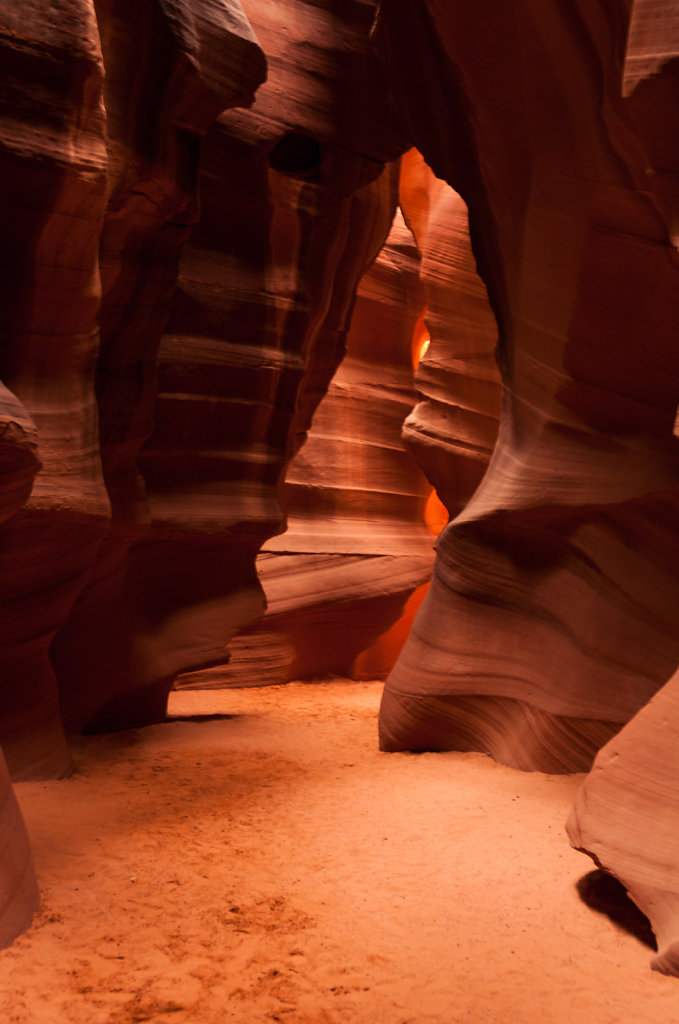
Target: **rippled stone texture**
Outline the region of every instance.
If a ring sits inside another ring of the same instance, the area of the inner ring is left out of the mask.
[[[238,2],[202,3],[186,0],[170,8],[147,0],[143,3],[98,1],[96,6],[106,73],[104,92],[108,165],[106,213],[100,230],[99,255],[103,293],[100,312],[101,340],[96,379],[102,464],[112,508],[112,525],[84,589],[52,648],[52,659],[58,674],[62,714],[69,729],[82,729],[105,707],[102,724],[113,726],[149,720],[162,715],[182,631],[164,571],[169,563],[163,551],[157,573],[152,559],[136,553],[150,529],[151,516],[138,451],[152,429],[156,397],[158,349],[177,284],[180,251],[198,217],[197,181],[202,135],[220,111],[234,103],[249,103],[265,75],[265,59]],[[173,564],[174,586],[191,601],[190,567],[183,569],[179,554]],[[207,598],[202,609],[207,619],[215,616]],[[163,619],[172,618],[171,630],[162,631]],[[197,629],[195,615],[189,628]]]
[[[289,525],[285,533],[267,542],[256,564],[269,606],[264,619],[239,633],[229,646],[229,665],[181,680],[182,685],[262,685],[315,676],[380,674],[391,667],[408,628],[404,622],[394,635],[388,632],[402,616],[411,593],[430,579],[433,539],[423,520],[428,484],[400,441],[402,424],[414,403],[412,352],[413,334],[423,310],[423,291],[419,276],[419,254],[399,212],[395,212],[400,167],[396,163],[385,170],[385,230],[394,217],[389,236],[377,259],[361,280],[348,337],[347,352],[314,416],[305,445],[291,463],[283,490]]]
[[[7,519],[22,507],[30,494],[36,474],[41,466],[37,452],[37,430],[26,409],[16,396],[0,382],[0,522]]]
[[[668,974],[679,975],[679,822],[677,816],[677,781],[679,766],[679,675],[675,674],[651,701],[597,755],[591,772],[580,790],[568,823],[568,833],[572,844],[592,856],[596,863],[621,881],[634,901],[649,919],[657,939],[658,952],[652,961],[652,968]]]
[[[0,8],[0,44],[3,85],[12,103],[4,107],[1,125],[2,211],[0,298],[0,377],[24,406],[37,431],[42,467],[25,507],[0,527],[0,738],[11,773],[17,778],[61,775],[70,769],[70,759],[60,720],[57,687],[48,654],[53,637],[66,618],[106,529],[110,509],[99,462],[94,376],[98,334],[96,320],[99,305],[98,240],[105,203],[106,157],[102,92],[103,68],[94,9],[86,0],[55,0],[25,8],[7,3]]]
[[[27,833],[10,781],[4,758],[0,751],[0,949],[8,945],[30,925],[39,901],[39,893]]]
[[[0,948],[7,945],[30,924],[39,896],[26,830],[10,782],[4,758],[0,750]],[[26,410],[21,403],[4,385],[0,384],[0,523],[17,513],[29,496],[35,475],[40,466],[37,456],[37,432]]]
[[[677,780],[679,776],[679,676],[675,673],[657,695],[603,748],[579,794],[567,827],[572,842],[620,880],[649,920],[657,938],[658,952],[651,965],[662,972],[679,976],[679,820],[677,814]],[[679,12],[675,6],[653,0],[638,0],[633,10],[625,72],[626,104],[645,146],[652,174],[653,186],[676,245],[677,240],[679,152],[677,129],[679,125]]]
[[[635,132],[620,91],[629,7],[620,1],[546,5],[520,0],[494,8],[491,32],[484,9],[434,0],[381,0],[378,40],[409,134],[435,172],[457,188],[469,207],[473,249],[498,323],[498,351],[504,389],[501,427],[493,459],[478,491],[440,537],[433,583],[387,686],[381,712],[381,744],[386,749],[481,749],[516,767],[552,771],[587,770],[598,748],[643,706],[674,670],[679,658],[679,539],[677,450],[672,431],[679,392],[679,268],[639,133]]]
[[[142,303],[141,317],[116,299],[107,312],[115,342],[105,352],[100,383],[104,466],[120,520],[112,542],[105,546],[90,583],[54,646],[66,721],[74,728],[103,729],[145,722],[164,715],[166,696],[177,672],[222,663],[232,632],[263,614],[264,600],[253,562],[262,541],[285,527],[278,494],[288,462],[303,441],[312,414],[342,356],[357,282],[383,243],[393,211],[393,182],[382,173],[384,161],[398,155],[403,144],[388,126],[385,91],[368,44],[373,5],[291,3],[247,3],[244,9],[269,60],[269,75],[250,110],[226,111],[204,136],[199,179],[201,214],[181,254],[177,287],[158,353],[158,378],[152,431],[137,458],[138,478],[129,472],[150,409],[142,400],[151,380],[145,368],[155,353],[126,360],[132,343],[127,318],[157,324],[165,298],[161,287],[150,310]],[[151,242],[132,246],[133,270],[141,255],[163,270],[162,238],[151,231]],[[119,396],[131,394],[112,373],[121,358],[123,379],[136,376],[138,386],[126,421]],[[172,239],[177,229],[174,214],[162,237]],[[127,247],[115,246],[117,226],[111,223],[111,252]],[[140,288],[159,290],[146,272]],[[172,170],[185,169],[186,155]],[[162,152],[175,152],[161,140]],[[143,534],[136,524],[147,518]]]
[[[423,320],[430,341],[418,364],[415,381],[420,400],[404,423],[404,439],[453,518],[468,502],[482,478],[494,448],[500,416],[501,384],[495,357],[497,326],[489,305],[485,287],[477,272],[469,238],[467,209],[462,199],[445,181],[436,178],[417,150],[412,150],[403,158],[399,200],[422,256],[420,273],[426,307]]]

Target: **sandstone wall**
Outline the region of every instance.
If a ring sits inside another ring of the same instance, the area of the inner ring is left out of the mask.
[[[587,770],[597,749],[642,707],[673,671],[678,659],[677,447],[672,433],[678,394],[678,265],[641,142],[620,94],[628,13],[626,4],[540,5],[520,0],[497,10],[492,34],[480,9],[435,3],[397,5],[383,0],[378,38],[410,133],[433,169],[461,192],[469,207],[474,251],[498,323],[503,405],[499,437],[491,464],[474,496],[440,538],[432,586],[387,686],[381,714],[382,744],[387,749],[481,749],[514,766],[552,771]]]
[[[63,729],[115,727],[160,718],[176,672],[221,659],[234,628],[264,611],[253,560],[263,540],[285,527],[277,491],[343,352],[356,286],[387,234],[395,201],[393,177],[382,173],[405,145],[389,125],[387,94],[367,45],[373,5],[289,3],[239,5],[238,1],[41,0],[26,9],[0,4],[2,71],[3,266],[0,361],[1,559],[0,738],[14,779],[64,775],[72,766]],[[2,779],[5,846],[0,867],[0,941],[9,941],[29,920],[36,895],[26,836],[6,777]],[[254,93],[267,76],[267,62],[247,15],[273,55],[267,86],[252,107]],[[215,120],[222,110],[238,106],[244,112]]]
[[[415,403],[412,355],[413,335],[424,308],[424,290],[420,278],[420,259],[411,234],[397,209],[400,168],[395,162],[385,170],[384,226],[392,229],[375,262],[361,280],[347,340],[347,352],[316,411],[306,442],[289,466],[283,493],[288,522],[286,532],[266,542],[256,564],[267,601],[266,617],[238,633],[229,646],[229,665],[180,678],[178,685],[262,685],[331,674],[374,677],[389,670],[407,631],[403,616],[409,597],[430,580],[434,539],[424,522],[425,504],[430,487],[401,442],[402,423]],[[395,635],[388,631],[400,622]]]
[[[4,757],[0,750],[0,873],[0,949],[12,942],[14,938],[29,926],[38,903],[39,895],[27,834],[11,785]],[[37,456],[37,431],[25,408],[15,395],[0,382],[0,524],[17,513],[28,498],[40,465]]]
[[[655,927],[660,947],[656,968],[678,973],[675,789],[676,677],[647,705],[677,667],[678,648],[677,442],[673,433],[679,390],[679,267],[676,250],[677,17],[672,5],[654,1],[545,4],[520,0],[494,8],[492,33],[483,8],[432,1],[404,4],[381,0],[378,40],[411,137],[435,171],[458,189],[469,206],[473,248],[497,320],[503,397],[500,431],[492,461],[476,492],[439,540],[432,586],[386,687],[381,713],[381,745],[386,749],[480,749],[515,767],[551,771],[587,770],[604,742],[568,825],[573,842],[622,879]]]
[[[676,853],[679,829],[676,812],[679,724],[679,678],[675,672],[665,686],[598,754],[592,770],[578,796],[567,826],[572,843],[592,856],[598,864],[616,876],[650,920],[659,946],[651,966],[664,973],[679,975],[679,860]],[[677,239],[679,149],[677,145],[679,118],[679,16],[676,7],[648,0],[639,0],[634,6],[628,41],[625,74],[626,104],[649,158],[654,190],[675,246]]]
[[[104,546],[88,585],[53,647],[66,721],[72,728],[107,729],[160,718],[176,673],[224,662],[228,640],[237,628],[261,616],[266,605],[253,561],[263,541],[286,526],[278,495],[288,463],[304,439],[313,412],[343,354],[356,285],[385,239],[393,213],[393,184],[382,168],[403,146],[386,118],[386,89],[377,81],[367,41],[373,10],[368,4],[357,19],[351,5],[251,3],[244,9],[269,59],[268,77],[250,108],[222,113],[205,135],[198,178],[201,214],[182,251],[175,288],[180,227],[191,215],[194,182],[182,180],[193,153],[157,143],[176,157],[163,193],[182,201],[161,230],[153,219],[154,197],[145,196],[151,219],[148,234],[120,237],[112,225],[110,256],[120,251],[136,265],[144,258],[154,270],[134,293],[143,315],[134,317],[117,292],[109,313],[113,342],[101,371],[100,398],[106,409],[104,462],[119,498],[114,533]],[[159,341],[140,357],[134,348],[134,333]],[[122,376],[138,387],[125,408]],[[139,198],[135,187],[130,205],[135,217]]]
[[[233,668],[267,682],[333,670],[361,676],[395,651],[394,624],[429,569],[431,542],[422,522],[433,486],[452,517],[438,541],[433,581],[386,687],[379,723],[382,749],[479,749],[523,770],[586,771],[600,752],[569,824],[571,840],[623,880],[652,921],[661,945],[657,968],[679,974],[675,802],[676,668],[679,661],[678,442],[674,433],[679,391],[677,216],[679,18],[668,0],[515,0],[489,5],[433,0],[381,0],[373,47],[369,38],[376,4],[338,0],[48,0],[0,4],[2,206],[0,336],[0,742],[14,779],[63,775],[72,767],[64,729],[109,729],[161,719],[176,674],[223,663],[235,632]],[[28,924],[37,897],[26,836],[2,761],[0,811],[7,839],[0,858],[0,944]],[[410,348],[427,334],[432,338],[411,386]],[[409,463],[394,436],[410,406],[403,437],[429,482]]]

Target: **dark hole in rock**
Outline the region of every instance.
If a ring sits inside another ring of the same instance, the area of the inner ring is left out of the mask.
[[[624,887],[617,879],[598,868],[587,874],[576,883],[576,888],[581,899],[590,908],[600,913],[606,914],[613,923],[623,930],[632,935],[653,950],[657,950],[657,943],[648,919],[631,900]]]
[[[282,173],[295,175],[308,176],[318,171],[322,157],[321,148],[317,140],[301,133],[293,132],[286,135],[278,141],[269,154],[269,163],[273,169]]]

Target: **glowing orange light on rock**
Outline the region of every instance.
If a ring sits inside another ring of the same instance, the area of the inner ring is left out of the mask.
[[[425,506],[424,517],[425,522],[430,531],[437,537],[443,528],[447,525],[449,518],[448,510],[438,496],[436,490],[432,488]]]
[[[410,596],[398,621],[369,648],[358,655],[351,672],[351,679],[385,679],[395,662],[409,634],[415,615],[429,588],[429,582],[418,587]]]
[[[412,350],[413,367],[415,371],[428,348],[431,340],[428,329],[424,320],[424,314],[418,320],[414,328]]]

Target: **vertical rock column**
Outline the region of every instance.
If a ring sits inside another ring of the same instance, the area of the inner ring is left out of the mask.
[[[4,757],[0,751],[0,949],[12,942],[30,923],[39,898],[39,894],[26,829],[10,781]],[[37,434],[35,427],[23,405],[4,385],[0,384],[0,523],[17,513],[28,497],[40,464],[37,457]]]
[[[469,208],[473,248],[498,323],[500,364],[504,388],[502,420],[494,456],[479,489],[439,539],[433,583],[387,686],[381,713],[381,742],[385,749],[481,749],[516,767],[552,771],[587,770],[597,749],[645,704],[672,672],[679,657],[679,539],[677,446],[672,432],[679,388],[679,267],[643,149],[619,94],[629,6],[616,0],[549,4],[520,0],[485,8],[428,0],[424,3],[381,0],[378,40],[411,136],[433,169],[461,193]]]
[[[8,945],[29,926],[39,901],[39,893],[26,829],[10,781],[4,757],[0,751],[0,950]]]
[[[658,955],[651,961],[654,969],[679,977],[679,818],[676,811],[679,794],[679,676],[676,672],[655,697],[601,750],[578,796],[567,826],[572,844],[593,856],[595,862],[618,878],[650,921],[658,941]],[[629,38],[625,80],[626,105],[645,144],[656,190],[676,245],[679,216],[679,58],[679,12],[673,4],[649,0],[640,0],[635,4]]]
[[[184,0],[170,6],[150,0],[131,2],[96,1],[106,73],[105,91],[109,164],[108,195],[100,246],[103,293],[101,313],[101,350],[96,371],[102,463],[112,506],[112,527],[75,608],[53,645],[52,656],[59,679],[62,713],[69,729],[83,728],[102,707],[109,707],[109,724],[139,723],[162,716],[171,670],[163,661],[165,645],[171,663],[175,626],[156,641],[156,618],[172,587],[188,595],[190,564],[165,553],[158,573],[129,552],[148,532],[151,517],[137,454],[153,428],[158,349],[177,284],[180,251],[199,215],[197,182],[202,136],[222,108],[252,101],[254,91],[265,76],[265,59],[237,0],[210,4]],[[162,574],[169,569],[170,583]]]
[[[256,564],[269,605],[264,619],[238,633],[229,646],[229,665],[185,679],[187,685],[262,685],[327,674],[351,675],[361,669],[355,660],[397,621],[412,590],[428,581],[433,559],[433,538],[422,520],[428,485],[401,442],[401,426],[414,401],[411,349],[413,332],[424,305],[419,276],[419,258],[410,232],[397,211],[387,241],[360,283],[347,340],[347,352],[316,411],[307,440],[288,468],[284,492],[289,525],[285,533],[267,542]],[[396,163],[385,170],[385,219],[394,216],[400,167]],[[397,651],[384,648],[379,658],[393,664]]]
[[[430,341],[418,364],[415,380],[420,400],[404,423],[403,438],[453,518],[467,503],[483,477],[495,445],[500,415],[501,383],[495,356],[497,329],[483,282],[478,276],[469,238],[467,209],[461,197],[443,180],[436,178],[417,150],[412,150],[403,157],[399,200],[422,255],[420,272],[426,306],[424,320]]]
[[[385,239],[393,207],[393,189],[383,174],[384,163],[398,155],[403,145],[388,128],[386,92],[368,47],[373,5],[290,2],[282,3],[249,2],[243,6],[270,64],[269,76],[250,109],[223,113],[204,136],[199,181],[202,213],[181,255],[178,286],[158,355],[158,393],[153,409],[154,427],[138,458],[150,528],[133,542],[121,564],[115,593],[108,582],[94,582],[55,648],[61,680],[70,693],[68,720],[76,728],[104,729],[147,721],[163,715],[167,693],[177,672],[222,662],[233,631],[263,614],[264,600],[253,562],[262,542],[285,526],[279,495],[287,464],[302,443],[313,414],[343,354],[357,283]],[[98,690],[88,695],[78,681],[96,677]]]
[[[381,253],[360,284],[345,357],[317,411],[306,443],[292,463],[286,481],[286,498],[290,514],[287,532],[267,543],[260,563],[263,583],[271,579],[270,628],[283,629],[291,639],[295,651],[286,679],[303,678],[324,674],[363,675],[369,661],[360,657],[399,619],[412,592],[429,580],[433,558],[433,537],[423,521],[428,484],[401,441],[401,426],[414,401],[412,353],[412,336],[423,308],[423,292],[419,279],[419,257],[399,209]],[[399,647],[390,652],[384,644],[379,657],[393,663]],[[399,168],[394,167],[394,202],[397,196]]]
[[[2,265],[0,313],[0,376],[22,402],[37,428],[42,468],[27,504],[0,527],[0,738],[10,770],[16,779],[63,775],[71,765],[60,721],[57,688],[48,653],[53,636],[65,620],[107,527],[109,508],[99,460],[94,375],[98,338],[96,320],[100,297],[97,251],[105,198],[106,157],[102,95],[103,68],[93,7],[85,0],[55,0],[27,8],[4,2],[0,11],[1,77],[12,104],[4,107],[2,123]]]

